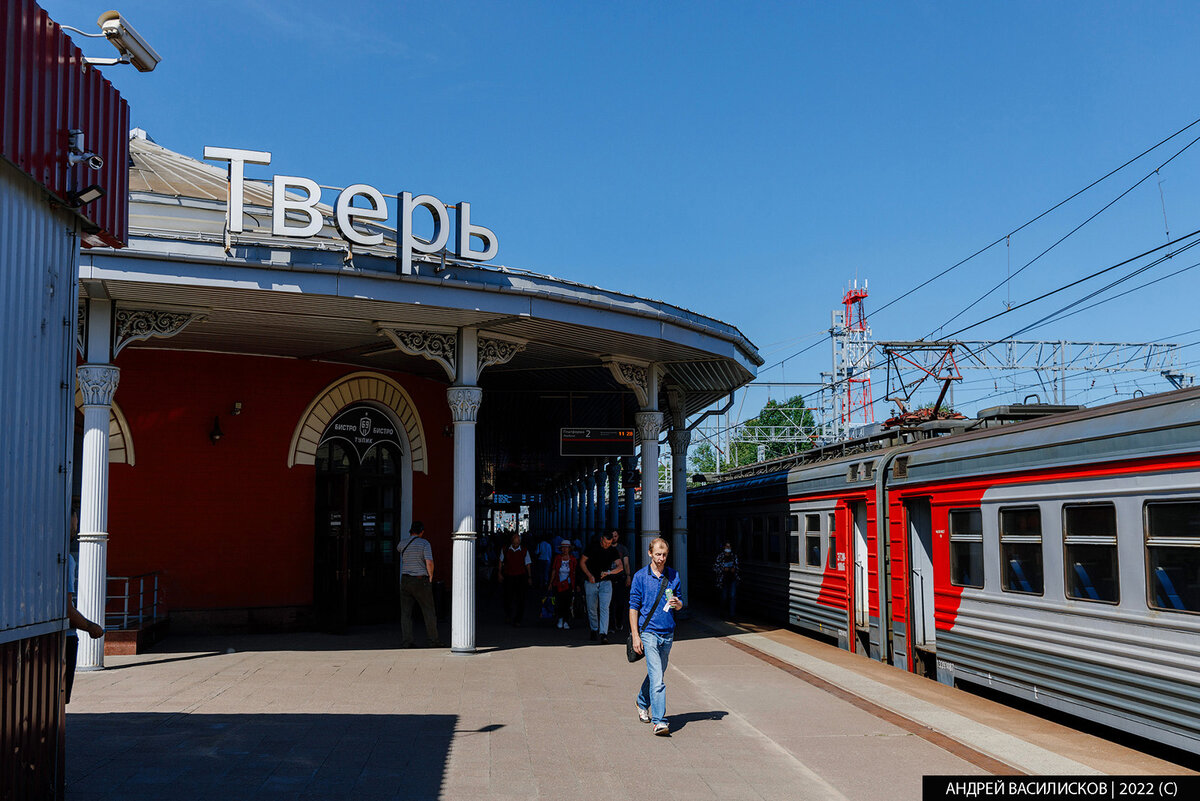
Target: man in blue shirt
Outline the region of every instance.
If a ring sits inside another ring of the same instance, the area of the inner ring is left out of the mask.
[[[675,630],[674,613],[684,608],[679,596],[680,582],[677,571],[666,566],[669,545],[661,538],[654,538],[649,547],[650,563],[635,574],[630,586],[629,617],[634,651],[645,654],[647,675],[641,686],[636,702],[639,718],[642,722],[653,723],[653,734],[666,737],[670,732],[665,716],[666,705],[664,676]],[[665,582],[661,598],[659,591]]]

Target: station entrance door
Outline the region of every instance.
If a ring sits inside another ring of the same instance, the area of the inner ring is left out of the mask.
[[[395,555],[400,513],[402,451],[397,443],[383,439],[371,441],[370,435],[357,436],[357,431],[378,427],[391,428],[390,421],[376,409],[359,406],[335,416],[318,449],[315,462],[316,474],[314,565],[314,609],[319,625],[329,630],[342,630],[349,624],[384,622],[398,618],[399,602],[399,565]],[[355,426],[353,435],[346,429],[339,432],[334,427],[346,419]]]

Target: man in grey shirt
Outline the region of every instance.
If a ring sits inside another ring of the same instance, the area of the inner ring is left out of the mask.
[[[422,612],[429,645],[433,647],[446,647],[439,637],[431,587],[434,565],[430,543],[422,535],[425,528],[421,522],[415,520],[410,527],[409,536],[401,539],[398,547],[401,554],[401,583],[400,588],[402,649],[415,647],[412,634],[412,614],[414,601],[419,604]]]

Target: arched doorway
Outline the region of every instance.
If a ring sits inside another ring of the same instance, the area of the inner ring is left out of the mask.
[[[328,424],[316,451],[316,474],[314,572],[314,611],[323,627],[337,631],[349,624],[381,622],[395,619],[398,614],[398,563],[395,546],[400,534],[402,499],[408,488],[403,485],[405,451],[398,439],[394,422],[384,411],[370,404],[356,404],[341,411]]]

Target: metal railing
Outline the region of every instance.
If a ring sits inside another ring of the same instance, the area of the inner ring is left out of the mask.
[[[146,626],[166,616],[166,607],[159,573],[157,571],[129,577],[107,576],[107,606],[105,618],[105,628],[124,630]]]

